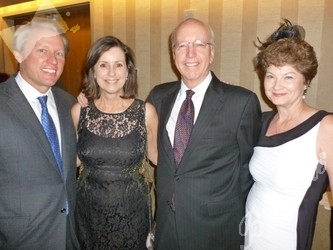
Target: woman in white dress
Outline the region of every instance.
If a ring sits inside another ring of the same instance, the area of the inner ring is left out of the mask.
[[[248,196],[246,207],[246,222],[245,249],[262,250],[303,250],[311,248],[315,225],[318,204],[329,183],[332,190],[333,186],[333,116],[325,111],[314,108],[308,105],[305,100],[305,95],[317,71],[318,64],[314,48],[304,40],[304,33],[300,26],[293,25],[286,19],[284,24],[275,32],[271,36],[267,42],[262,44],[261,50],[257,56],[257,69],[263,73],[264,89],[266,96],[275,107],[274,111],[263,113],[263,125],[261,134],[250,163],[250,170],[255,182]]]

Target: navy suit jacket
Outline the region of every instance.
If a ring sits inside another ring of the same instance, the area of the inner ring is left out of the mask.
[[[244,226],[242,220],[245,214],[245,201],[253,180],[249,172],[248,165],[261,128],[261,110],[257,96],[249,90],[221,82],[212,72],[213,78],[207,90],[187,147],[180,164],[176,167],[171,143],[166,128],[169,117],[177,95],[180,89],[180,80],[155,86],[146,100],[152,103],[157,110],[159,119],[158,146],[158,158],[156,186],[157,190],[156,237],[156,249],[161,250],[179,249],[184,250],[224,250],[239,250],[243,242],[242,230]]]

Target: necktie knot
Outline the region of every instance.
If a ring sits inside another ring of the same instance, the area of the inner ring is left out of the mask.
[[[195,93],[195,92],[190,89],[186,90],[186,99],[191,99],[192,97]]]
[[[47,100],[48,96],[46,95],[42,96],[41,96],[37,98],[39,101],[42,107],[42,109],[47,108]]]

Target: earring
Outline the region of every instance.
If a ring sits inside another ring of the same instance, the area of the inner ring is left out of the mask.
[[[304,89],[302,98],[305,99],[309,85],[309,84],[305,85],[304,84]]]

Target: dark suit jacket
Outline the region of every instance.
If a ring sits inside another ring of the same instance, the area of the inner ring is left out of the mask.
[[[58,112],[62,137],[62,154],[64,173],[64,177],[62,178],[42,126],[30,105],[16,83],[15,78],[12,77],[0,85],[0,249],[47,249],[61,250],[68,249],[79,248],[75,233],[75,229],[73,213],[75,205],[76,179],[76,135],[70,112],[71,108],[75,101],[73,97],[59,88],[52,88]],[[67,199],[69,203],[69,215],[63,210]]]
[[[178,168],[175,164],[172,148],[167,132],[166,127],[170,114],[180,87],[180,81],[167,83],[154,87],[147,99],[157,110],[159,118],[157,182],[156,249],[161,250],[200,250],[222,250],[239,250],[243,242],[243,237],[239,230],[244,226],[241,222],[245,212],[245,201],[253,181],[248,168],[248,164],[258,137],[261,126],[261,110],[257,96],[249,90],[220,82],[213,73],[213,78],[206,92],[199,115],[193,128],[189,143]],[[171,208],[174,203],[175,211]]]

